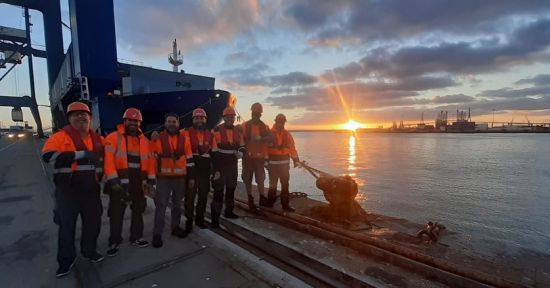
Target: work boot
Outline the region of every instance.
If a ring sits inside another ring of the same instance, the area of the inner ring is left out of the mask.
[[[227,211],[224,213],[224,217],[230,219],[236,219],[240,217],[232,211]]]
[[[95,263],[103,261],[104,259],[103,255],[102,255],[97,252],[95,252],[89,255],[83,255],[84,258],[91,261],[91,262]]]
[[[260,195],[259,205],[262,207],[269,207],[268,205],[268,201],[267,197],[266,197],[262,195]]]
[[[59,278],[67,275],[71,273],[71,270],[75,263],[75,259],[73,258],[71,262],[71,260],[67,261],[61,261],[58,268],[56,272],[56,277]]]
[[[162,236],[159,234],[155,234],[154,236],[153,234],[152,246],[155,248],[159,248],[163,246]]]
[[[218,228],[220,227],[219,222],[219,221],[218,217],[212,217],[211,222],[211,228]]]
[[[195,224],[197,226],[201,229],[205,229],[208,228],[205,222],[204,223],[204,219],[200,218],[202,219],[196,219]]]
[[[188,235],[187,231],[183,229],[178,226],[177,226],[172,229],[172,235],[177,237],[180,238],[184,238]]]
[[[257,207],[254,202],[254,200],[253,196],[249,194],[248,197],[248,202],[249,210],[253,211],[257,211],[258,208]]]
[[[109,247],[108,251],[107,249],[107,256],[112,257],[116,256],[119,250],[119,244],[111,244]]]
[[[277,196],[275,196],[270,193],[269,195],[268,193],[268,196],[266,206],[267,207],[273,208],[273,207],[275,203],[277,198],[275,197]]]
[[[131,245],[136,246],[138,246],[140,248],[144,248],[148,246],[149,244],[149,242],[142,238],[138,239],[137,239],[131,242]]]
[[[187,219],[189,220],[186,220],[186,225],[185,232],[189,234],[193,229],[193,222],[192,218],[191,220]]]

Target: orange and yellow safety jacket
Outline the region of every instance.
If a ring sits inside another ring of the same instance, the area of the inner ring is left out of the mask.
[[[216,143],[213,138],[214,136],[211,130],[200,130],[190,126],[187,130],[188,135],[191,145],[191,149],[194,156],[198,156],[205,157],[209,158],[211,156],[209,151],[216,152],[218,148],[217,147]]]
[[[269,136],[269,127],[265,123],[260,120],[250,120],[242,124],[243,131],[243,135],[245,143],[246,155],[244,156],[251,158],[264,159],[268,159],[268,148],[267,144]]]
[[[176,134],[172,135],[165,131],[161,131],[157,140],[151,141],[151,152],[155,155],[154,159],[158,177],[171,177],[184,176],[188,174],[191,174],[194,163],[190,141],[186,132],[184,131],[180,131]]]
[[[238,130],[234,126],[228,127],[224,124],[221,124],[214,128],[214,138],[215,144],[219,153],[224,154],[235,155],[238,150],[244,148],[245,144],[243,134]]]
[[[137,136],[133,136],[125,134],[125,128],[123,124],[119,124],[116,131],[109,134],[105,140],[105,160],[104,171],[107,182],[114,184],[129,184],[129,172],[132,171],[140,172],[140,180],[147,180],[149,184],[154,184],[156,180],[155,163],[153,158],[150,152],[148,139],[139,131]]]
[[[103,168],[104,142],[102,137],[91,130],[86,138],[82,138],[77,130],[68,124],[60,131],[52,135],[45,143],[42,150],[42,157],[45,162],[51,164],[53,168],[53,173],[54,183],[59,186],[69,187],[74,175],[78,174],[78,179],[86,181],[88,183],[77,183],[84,185],[91,183],[98,183],[103,178]],[[93,160],[89,157],[85,158],[79,157],[83,152],[94,153]]]
[[[298,154],[296,150],[294,140],[292,136],[286,129],[278,130],[274,126],[271,131],[273,138],[271,143],[268,149],[269,160],[269,164],[288,164],[291,157],[294,161],[298,160]]]

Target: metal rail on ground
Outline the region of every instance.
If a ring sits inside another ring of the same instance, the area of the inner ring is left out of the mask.
[[[420,274],[452,287],[528,287],[520,283],[511,282],[495,275],[490,275],[479,271],[475,271],[458,265],[449,261],[420,253],[408,248],[377,239],[338,227],[328,225],[317,220],[294,213],[290,213],[262,207],[259,214],[274,222],[300,231],[303,231],[321,238],[333,240],[338,243],[377,258],[381,260]],[[236,206],[241,209],[248,210],[248,206],[245,200],[236,199]]]
[[[268,238],[242,226],[236,224],[222,218],[219,219],[221,225],[220,229],[212,229],[214,232],[237,245],[262,258],[271,264],[288,273],[298,278],[314,287],[379,287],[375,282],[370,283],[366,280],[359,279],[349,274],[340,271],[302,253]]]

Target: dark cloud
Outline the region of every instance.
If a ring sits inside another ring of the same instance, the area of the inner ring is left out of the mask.
[[[404,47],[392,52],[382,48],[373,50],[360,60],[334,69],[326,73],[327,77],[335,73],[341,79],[352,81],[359,78],[368,77],[404,78],[413,75],[420,75],[438,73],[460,74],[464,75],[500,71],[516,65],[536,62],[536,53],[542,53],[550,44],[550,19],[543,19],[531,23],[516,30],[509,35],[506,41],[483,41],[450,43],[444,42],[434,46],[416,46]]]
[[[317,81],[316,77],[303,72],[291,72],[286,74],[281,75],[277,75],[269,77],[270,86],[299,86],[310,85],[316,83]]]
[[[272,94],[291,94],[293,91],[293,89],[289,87],[280,87],[275,89],[270,92]]]
[[[536,86],[543,86],[550,85],[550,74],[540,74],[536,76],[531,78],[522,79],[518,81],[515,82],[516,85],[531,84],[535,85]]]
[[[471,36],[477,34],[500,32],[510,29],[510,19],[521,17],[532,19],[542,15],[546,15],[550,10],[550,3],[544,0],[534,1],[516,1],[512,0],[496,1],[477,1],[471,0],[463,1],[445,0],[381,1],[371,0],[345,1],[301,0],[288,3],[283,16],[312,35],[309,43],[322,45],[337,46],[338,42],[361,39],[360,43],[371,42],[379,40],[397,39],[435,33]]]
[[[271,71],[271,67],[264,63],[257,63],[247,67],[223,70],[219,73],[221,76],[221,81],[225,83],[229,88],[233,89],[237,89],[246,88],[246,86],[255,87],[262,87],[268,85],[267,81],[266,74]]]
[[[428,99],[416,99],[412,97],[419,95],[417,92],[400,89],[399,84],[395,83],[386,84],[378,83],[351,83],[340,85],[331,85],[324,87],[307,87],[294,90],[297,94],[277,97],[271,96],[266,98],[266,101],[279,108],[284,109],[290,109],[299,108],[313,111],[317,110],[322,111],[336,111],[344,109],[363,109],[392,106],[398,106],[422,104],[430,103]]]
[[[456,94],[454,95],[436,96],[431,99],[431,102],[436,104],[457,103],[461,103],[474,101],[475,99],[474,97],[462,94]]]
[[[254,0],[234,1],[229,0],[213,1],[192,1],[170,0],[159,1],[139,0],[115,2],[115,17],[119,46],[138,54],[166,54],[171,46],[171,40],[175,38],[179,39],[179,46],[184,52],[195,47],[230,40],[249,29],[260,22],[262,7],[261,1]]]
[[[508,88],[504,88],[493,90],[486,90],[481,92],[478,96],[497,98],[523,98],[529,96],[543,96],[550,95],[550,86],[544,86],[542,87],[535,87],[520,89],[515,89],[507,87]]]
[[[268,63],[276,60],[282,57],[284,53],[283,48],[262,48],[257,45],[256,40],[252,37],[247,37],[246,41],[240,41],[234,46],[238,47],[232,52],[225,56],[224,60],[226,64],[231,65],[240,65],[252,63],[260,63],[258,62]]]

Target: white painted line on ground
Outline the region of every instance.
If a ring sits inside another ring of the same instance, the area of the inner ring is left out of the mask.
[[[15,141],[17,142],[12,143],[5,147],[1,148],[0,147],[0,152],[2,152],[6,150],[12,146],[18,143],[20,140]]]

